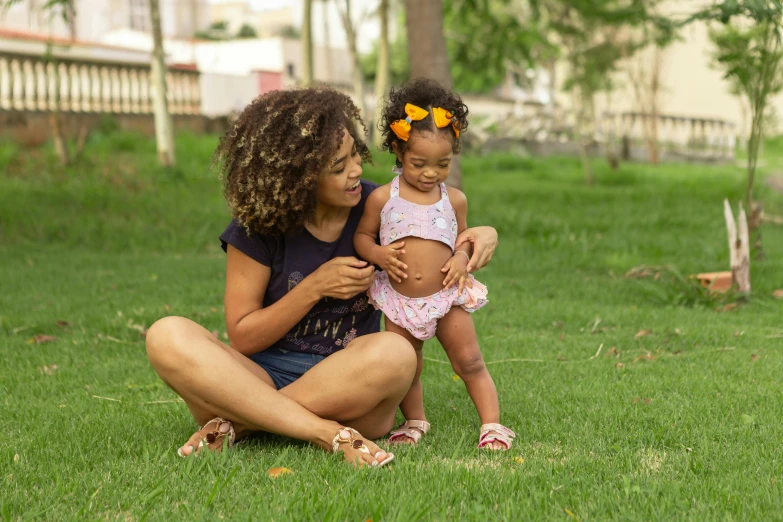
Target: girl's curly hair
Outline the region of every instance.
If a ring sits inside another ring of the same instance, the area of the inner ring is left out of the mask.
[[[395,142],[401,154],[405,152],[407,142],[399,139],[391,128],[391,124],[395,121],[406,118],[405,107],[408,102],[426,110],[431,113],[422,120],[412,122],[411,127],[412,131],[448,132],[453,142],[452,150],[456,155],[461,150],[460,141],[456,136],[451,126],[439,129],[435,126],[431,111],[435,107],[440,107],[449,111],[457,118],[457,124],[461,133],[466,131],[468,124],[468,109],[458,94],[449,91],[434,80],[423,78],[418,78],[404,84],[396,89],[392,88],[377,128],[382,134],[382,149],[394,153],[392,146]],[[401,162],[397,159],[397,167],[401,166]]]
[[[258,97],[241,112],[226,134],[222,137],[214,156],[214,164],[223,182],[225,197],[233,216],[248,232],[253,231],[266,235],[281,235],[301,229],[305,222],[312,218],[317,204],[317,187],[319,175],[328,171],[332,160],[341,145],[345,130],[354,138],[357,150],[365,161],[370,161],[370,152],[365,142],[357,132],[356,121],[367,134],[359,110],[348,96],[330,88],[320,87],[301,88],[271,92]]]

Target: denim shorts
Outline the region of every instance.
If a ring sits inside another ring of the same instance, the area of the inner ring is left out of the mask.
[[[321,361],[327,356],[290,351],[274,347],[271,347],[263,351],[251,355],[249,358],[267,372],[272,379],[277,389],[280,389],[294,382],[311,368]]]

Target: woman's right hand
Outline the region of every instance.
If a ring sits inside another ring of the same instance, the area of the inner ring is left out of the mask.
[[[339,257],[326,262],[313,273],[315,288],[320,298],[329,297],[340,299],[349,299],[368,289],[374,278],[374,267],[354,257]]]

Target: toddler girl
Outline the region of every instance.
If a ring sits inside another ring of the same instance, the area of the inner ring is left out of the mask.
[[[400,334],[413,344],[418,358],[418,367],[412,386],[400,406],[406,422],[391,434],[390,441],[416,444],[431,426],[426,420],[420,376],[423,364],[422,346],[424,341],[436,336],[446,351],[454,370],[465,383],[467,390],[477,409],[482,424],[479,439],[479,448],[510,449],[515,433],[499,423],[498,397],[494,383],[484,364],[471,315],[487,303],[487,288],[469,274],[467,268],[471,253],[470,242],[454,249],[457,235],[467,228],[467,201],[463,192],[445,185],[452,156],[460,151],[460,135],[467,127],[467,109],[458,95],[447,91],[434,81],[419,79],[392,91],[382,116],[383,148],[396,155],[395,177],[392,182],[373,191],[367,200],[363,215],[354,238],[355,249],[361,257],[381,268],[368,292],[372,304],[384,313],[386,330]]]

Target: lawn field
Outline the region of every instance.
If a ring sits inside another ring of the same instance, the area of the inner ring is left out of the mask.
[[[154,143],[123,132],[94,133],[82,160],[63,171],[47,149],[28,151],[0,143],[0,430],[0,520],[444,520],[783,520],[783,399],[783,301],[771,297],[783,284],[783,227],[766,226],[762,232],[766,259],[752,264],[753,298],[748,303],[714,300],[676,276],[728,268],[728,249],[722,211],[723,198],[737,202],[744,196],[744,173],[735,166],[623,164],[615,174],[596,158],[596,185],[585,186],[577,158],[463,157],[470,225],[495,225],[501,244],[490,266],[476,275],[490,290],[490,304],[474,316],[484,355],[499,390],[503,422],[518,433],[512,451],[493,454],[476,450],[479,419],[436,341],[425,345],[424,394],[432,430],[419,447],[395,449],[398,458],[389,469],[356,471],[308,444],[266,435],[222,454],[181,461],[174,451],[196,428],[184,405],[156,376],[146,359],[142,331],[163,315],[184,315],[223,335],[224,256],[217,238],[230,218],[210,163],[216,137],[178,136],[179,167],[167,171],[157,166]],[[379,153],[364,175],[378,182],[390,179],[390,159]],[[758,185],[767,212],[783,215],[783,198]],[[662,270],[658,279],[625,277],[639,265],[675,267]],[[292,472],[274,479],[266,471],[283,465]]]

